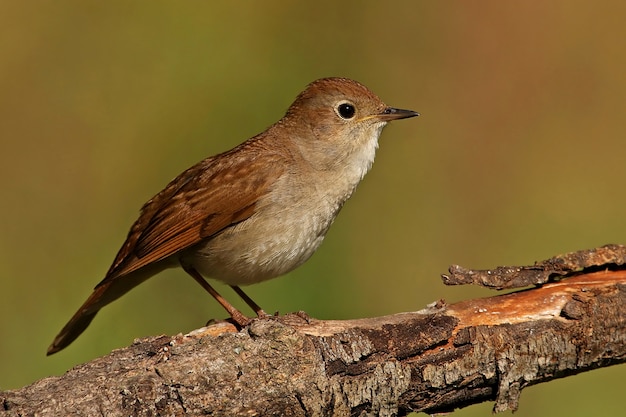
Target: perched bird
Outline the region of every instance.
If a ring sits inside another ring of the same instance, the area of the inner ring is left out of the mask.
[[[299,94],[282,119],[260,134],[251,138],[229,151],[207,158],[183,172],[145,204],[105,277],[54,340],[47,351],[48,356],[66,347],[84,331],[101,308],[118,298],[145,280],[167,268],[180,266],[209,292],[228,312],[237,324],[244,327],[250,320],[219,295],[202,276],[213,278],[230,285],[260,317],[266,314],[238,287],[283,275],[302,264],[316,251],[341,208],[372,165],[382,129],[389,121],[417,116],[417,112],[389,107],[361,83],[345,78],[323,78],[310,84]]]

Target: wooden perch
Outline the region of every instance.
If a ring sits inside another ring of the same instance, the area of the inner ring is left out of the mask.
[[[45,378],[25,388],[0,393],[0,416],[36,415],[41,416],[75,415],[140,416],[167,415],[279,415],[283,416],[404,415],[412,411],[443,412],[475,403],[495,400],[494,411],[516,410],[523,387],[626,361],[626,271],[623,266],[625,247],[614,245],[555,258],[529,267],[514,267],[491,271],[473,271],[454,267],[445,282],[469,281],[492,287],[506,287],[514,276],[515,285],[528,285],[538,279],[544,285],[508,294],[451,304],[436,303],[421,311],[368,319],[323,322],[300,314],[257,320],[241,331],[225,321],[184,336],[147,338],[75,368],[60,377]],[[520,271],[533,271],[520,280]],[[569,263],[555,259],[578,260]]]

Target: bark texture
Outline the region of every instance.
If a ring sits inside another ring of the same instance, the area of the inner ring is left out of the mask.
[[[75,415],[140,416],[246,415],[315,416],[404,415],[412,411],[442,412],[484,401],[495,401],[494,411],[516,410],[523,387],[626,361],[626,271],[614,257],[599,265],[575,265],[557,276],[559,280],[551,283],[552,273],[542,286],[488,298],[469,300],[450,305],[438,302],[421,311],[367,319],[340,321],[321,321],[299,314],[255,320],[245,329],[239,330],[229,323],[219,323],[183,336],[139,339],[130,346],[71,369],[63,376],[45,378],[21,389],[0,393],[0,416],[36,415],[41,416]],[[462,281],[462,273],[489,276],[489,271],[453,270]],[[625,248],[614,245],[605,247],[621,256]],[[497,276],[488,286],[501,286],[502,276]]]

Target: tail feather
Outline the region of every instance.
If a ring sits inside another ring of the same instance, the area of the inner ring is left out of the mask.
[[[105,280],[96,287],[93,292],[55,338],[47,351],[48,356],[53,354],[63,349],[73,342],[88,326],[94,318],[100,309],[123,295],[142,282],[169,266],[163,263],[157,263],[133,272],[127,275],[109,278]]]
[[[73,342],[88,326],[96,315],[99,310],[88,314],[84,314],[79,310],[64,327],[54,340],[47,350],[47,356],[51,355],[63,349]]]

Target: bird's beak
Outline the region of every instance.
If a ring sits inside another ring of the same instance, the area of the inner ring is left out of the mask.
[[[409,118],[419,116],[419,113],[411,110],[400,109],[389,107],[387,107],[384,111],[376,116],[379,120],[388,121]]]

